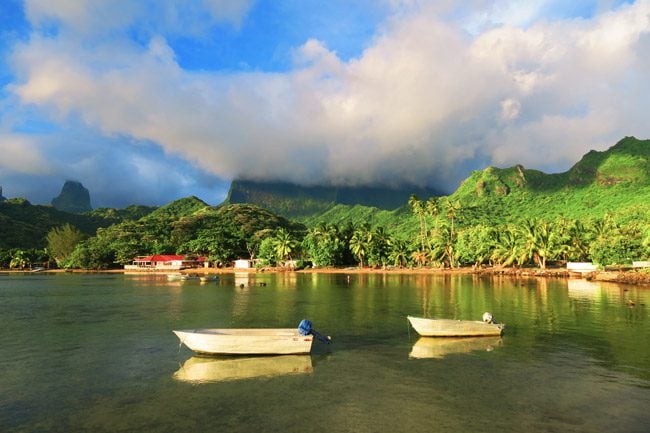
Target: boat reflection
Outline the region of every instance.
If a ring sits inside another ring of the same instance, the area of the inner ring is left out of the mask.
[[[496,337],[488,336],[486,337],[421,337],[415,342],[409,355],[410,358],[420,359],[429,358],[443,358],[448,355],[462,353],[469,353],[475,351],[491,351],[496,347],[502,345],[502,337]]]
[[[173,378],[180,381],[196,383],[204,383],[239,380],[246,379],[310,373],[313,371],[311,356],[307,355],[281,355],[279,356],[237,357],[222,357],[216,358],[195,356],[189,359],[174,373]]]
[[[600,294],[601,286],[599,283],[597,283],[582,279],[567,279],[568,294],[570,298],[577,299],[586,299],[593,300]]]

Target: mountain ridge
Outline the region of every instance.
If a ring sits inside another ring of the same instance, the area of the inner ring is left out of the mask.
[[[259,182],[247,180],[233,180],[226,199],[224,203],[234,204],[241,203],[255,204],[285,217],[295,218],[299,219],[325,212],[340,204],[347,205],[361,205],[386,210],[396,209],[403,205],[411,194],[415,194],[427,197],[434,195],[440,195],[440,192],[430,188],[413,187],[391,188],[379,186],[347,187],[341,187],[321,185],[315,186],[303,186],[291,183],[279,182]]]

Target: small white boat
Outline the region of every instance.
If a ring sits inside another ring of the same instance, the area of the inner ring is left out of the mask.
[[[489,352],[502,344],[502,340],[500,336],[483,336],[479,337],[450,337],[446,338],[420,337],[413,347],[408,357],[417,359],[432,358],[443,358],[448,355],[464,353],[465,354],[477,351],[485,351]]]
[[[219,278],[215,275],[204,275],[206,276],[201,276],[200,279],[201,282],[208,282],[217,281],[218,279]]]
[[[199,354],[216,355],[273,355],[296,354],[306,354],[310,352],[314,337],[328,344],[331,342],[331,338],[323,336],[312,328],[311,322],[305,319],[300,322],[298,328],[242,328],[238,329],[222,328],[183,330],[173,331],[180,340],[180,344],[184,344],[190,349]]]
[[[298,329],[288,328],[279,328],[277,329],[201,329],[172,331],[177,335],[181,342],[196,353],[212,355],[224,354],[237,355],[285,354],[305,354],[310,352],[313,340],[313,335],[300,335]]]
[[[184,274],[182,275],[181,276],[181,281],[197,281],[199,280],[199,276],[197,275]]]
[[[310,374],[313,370],[311,356],[307,355],[278,355],[278,356],[211,358],[194,356],[186,361],[173,375],[174,379],[186,382],[199,383],[216,382],[266,377],[272,377],[299,374]]]
[[[432,319],[407,316],[408,321],[419,335],[429,337],[468,337],[501,335],[505,327],[505,324],[494,323],[490,323],[483,321],[452,320],[450,319]]]
[[[170,281],[176,281],[181,280],[181,279],[183,275],[179,273],[172,273],[170,274],[166,274],[167,280]]]

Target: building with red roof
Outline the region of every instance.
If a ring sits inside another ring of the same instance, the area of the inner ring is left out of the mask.
[[[183,255],[153,255],[149,256],[136,257],[131,265],[125,265],[125,269],[132,270],[178,270],[188,268],[204,267],[207,263],[206,258],[202,257],[191,258]]]

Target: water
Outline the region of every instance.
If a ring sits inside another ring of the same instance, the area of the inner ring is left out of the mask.
[[[223,275],[218,283],[168,282],[163,276],[109,274],[0,274],[0,432],[176,432],[181,431],[234,432],[648,432],[650,423],[650,288],[596,284],[582,281],[403,275],[292,274]],[[302,318],[312,319],[315,329],[334,338],[331,347],[315,342],[311,356],[271,358],[198,358],[179,344],[171,329],[206,327],[296,327]],[[441,343],[421,341],[406,323],[406,314],[478,320],[485,310],[508,324],[503,338]]]

